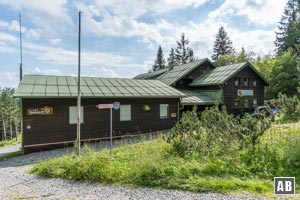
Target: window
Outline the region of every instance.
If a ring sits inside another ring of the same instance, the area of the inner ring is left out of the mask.
[[[130,121],[131,119],[131,105],[121,105],[120,110],[120,121]]]
[[[160,104],[160,118],[165,118],[169,117],[169,105],[167,104]]]
[[[244,102],[244,108],[249,108],[249,100],[245,99]]]
[[[234,100],[234,106],[235,108],[239,108],[239,100],[235,99],[237,100]]]
[[[253,107],[257,107],[257,99],[253,99]]]
[[[256,87],[257,85],[257,83],[255,79],[253,82],[253,86]]]
[[[235,86],[240,86],[240,77],[237,77],[233,80],[236,80],[234,82]]]
[[[69,124],[76,124],[77,122],[77,106],[70,106],[69,109]],[[84,112],[83,106],[81,106],[80,111],[80,123],[84,123],[84,116],[83,112]]]
[[[248,87],[249,86],[249,82],[250,82],[249,78],[244,78],[244,86]]]

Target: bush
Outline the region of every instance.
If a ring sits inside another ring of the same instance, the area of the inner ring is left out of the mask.
[[[232,115],[228,114],[224,106],[220,110],[218,105],[208,108],[199,116],[196,111],[196,107],[194,107],[192,111],[188,111],[182,115],[182,117],[175,127],[170,130],[170,134],[166,138],[167,142],[171,144],[176,152],[181,155],[193,154],[197,153],[203,156],[208,156],[212,157],[227,154],[233,153],[245,146],[255,146],[259,138],[271,124],[272,118],[261,114],[255,118],[248,114],[244,115],[242,119],[239,121]]]
[[[278,96],[280,107],[280,108],[284,114],[285,119],[290,119],[293,121],[298,121],[300,118],[300,99],[295,95],[291,97],[286,96],[288,95],[283,94],[279,94]]]

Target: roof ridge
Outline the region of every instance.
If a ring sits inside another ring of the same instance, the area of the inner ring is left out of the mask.
[[[73,78],[77,78],[77,76],[65,75],[48,75],[32,74],[24,74],[24,76],[36,76],[51,77],[65,77],[65,78],[69,77]],[[140,79],[123,78],[119,78],[105,77],[87,76],[81,76],[81,78],[92,78],[107,79],[116,79],[127,80],[131,80],[136,81]],[[147,81],[157,81],[159,80],[153,79],[147,79]]]

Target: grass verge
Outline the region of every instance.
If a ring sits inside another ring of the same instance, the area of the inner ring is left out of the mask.
[[[0,161],[3,161],[17,156],[24,155],[24,154],[23,150],[19,150],[21,151],[18,151],[6,154],[2,156],[0,156]]]
[[[21,143],[22,140],[21,135],[22,134],[18,134],[18,138],[16,141],[16,138],[14,138],[10,140],[6,140],[0,141],[0,148],[3,147],[11,145],[13,145]]]
[[[80,157],[74,154],[61,157],[42,162],[34,166],[29,173],[31,173],[51,178],[61,178],[70,180],[98,182],[104,184],[122,185],[136,187],[147,187],[186,190],[194,192],[214,192],[225,193],[248,192],[259,195],[268,196],[272,196],[273,190],[273,176],[295,176],[297,181],[296,185],[299,185],[300,171],[300,126],[298,124],[281,127],[275,126],[268,130],[262,138],[261,136],[258,146],[254,149],[243,149],[233,155],[224,155],[213,157],[205,157],[197,155],[193,155],[182,157],[174,153],[173,147],[162,139],[158,139],[150,142],[143,142],[132,145],[124,145],[113,150],[113,157],[110,158],[108,149],[97,152],[85,146]]]

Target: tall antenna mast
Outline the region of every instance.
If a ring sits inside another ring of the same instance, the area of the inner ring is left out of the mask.
[[[22,79],[23,74],[22,63],[22,34],[21,30],[22,32],[21,25],[22,27],[21,22],[21,13],[19,10],[19,18],[20,32],[20,65],[19,69],[20,73],[20,82]]]
[[[81,68],[80,70],[81,58],[81,11],[79,11],[78,19],[79,23],[78,36],[78,78],[77,85],[78,83],[77,105],[77,135],[78,155],[80,155],[80,135],[81,137],[80,125],[81,119],[80,121],[81,114],[80,116],[81,108],[81,99],[80,82],[80,76]]]

